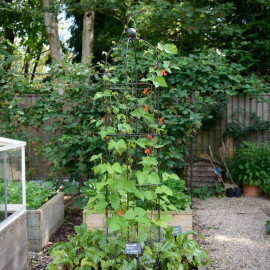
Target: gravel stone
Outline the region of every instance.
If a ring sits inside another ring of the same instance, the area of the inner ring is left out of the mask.
[[[253,197],[243,196],[239,198],[210,198],[203,200],[195,198],[193,202],[194,217],[193,220],[193,229],[204,237],[204,240],[199,240],[200,246],[209,252],[209,257],[211,261],[211,266],[207,269],[233,270],[270,270],[270,238],[266,238],[265,226],[266,220],[270,220],[270,217],[265,214],[262,209],[266,208],[270,209],[270,202],[269,198],[259,197]]]

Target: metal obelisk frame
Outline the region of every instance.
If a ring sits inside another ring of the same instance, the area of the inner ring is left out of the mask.
[[[108,89],[118,93],[118,96],[130,96],[130,99],[125,99],[126,103],[121,105],[125,110],[126,121],[132,126],[134,132],[122,132],[110,133],[107,135],[109,140],[110,137],[120,138],[126,141],[131,138],[141,138],[149,136],[153,137],[161,135],[159,133],[149,127],[143,126],[139,119],[136,117],[132,117],[130,113],[139,107],[138,100],[143,97],[144,97],[142,93],[144,89],[148,89],[147,91],[151,92],[151,99],[146,99],[154,109],[154,122],[158,124],[159,114],[159,88],[154,86],[152,83],[141,83],[138,77],[138,55],[137,51],[142,44],[152,50],[155,56],[155,68],[159,70],[159,60],[157,52],[153,46],[148,42],[142,39],[136,38],[136,30],[130,27],[126,32],[127,37],[115,44],[109,51],[106,56],[105,65],[105,71],[104,76],[110,77],[112,75],[109,69],[109,59],[113,51],[118,50],[120,45],[125,45],[124,55],[122,50],[122,52],[124,67],[122,82],[113,84],[108,80],[104,80],[104,91]],[[127,180],[135,180],[130,173],[131,169],[136,170],[141,157],[142,155],[141,150],[136,144],[135,152],[127,147],[125,159],[122,163],[126,163],[127,176]],[[110,101],[105,104],[106,113],[105,118],[105,127],[107,127],[117,123],[115,116],[112,115],[113,106]],[[158,163],[158,175],[161,183],[159,148],[156,151]],[[136,179],[136,188],[146,189],[156,185],[139,185],[137,178]],[[111,154],[108,148],[108,142],[106,142],[106,154],[107,160],[110,160]],[[129,210],[130,202],[130,194],[126,193],[126,206]],[[160,218],[160,198],[158,195],[157,206],[158,218]],[[134,163],[130,165],[129,158],[132,151],[134,158]],[[161,230],[159,227],[158,234],[158,241],[161,241]],[[105,224],[105,230],[107,236],[108,234],[108,228]],[[109,214],[109,210],[107,206],[106,213],[107,218]],[[108,188],[105,197],[108,202]],[[129,234],[127,231],[127,240],[129,243]],[[136,198],[136,205],[140,199]],[[134,65],[129,67],[130,62]],[[132,60],[131,62],[130,54],[132,54]]]

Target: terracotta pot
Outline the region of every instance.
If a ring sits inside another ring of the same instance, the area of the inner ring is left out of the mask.
[[[243,188],[243,194],[246,195],[256,197],[261,195],[261,194],[254,185],[250,186],[252,185],[245,185],[244,183]]]

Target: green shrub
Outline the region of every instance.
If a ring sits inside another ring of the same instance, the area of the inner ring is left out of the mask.
[[[262,146],[259,146],[255,143],[248,142],[244,142],[241,147],[241,148],[235,151],[235,154],[232,160],[231,170],[232,178],[239,184],[254,185],[260,190],[270,195],[270,146],[269,142],[265,142]]]
[[[182,210],[183,210],[187,207],[190,207],[191,203],[191,198],[189,194],[185,191],[185,180],[179,180],[171,179],[166,181],[162,183],[165,187],[166,186],[172,190],[173,194],[172,196],[167,195],[169,200],[167,203],[167,207],[170,203],[176,207],[177,211]],[[96,179],[91,179],[90,181],[86,182],[85,182],[84,186],[80,188],[82,198],[76,200],[76,205],[81,207],[84,208],[91,197],[95,197],[97,194],[97,189],[96,185],[99,181]],[[135,200],[134,199],[133,204],[137,203],[137,205],[145,210],[151,208],[148,201],[139,202],[135,202]],[[144,190],[147,191],[148,189]],[[165,209],[160,209],[163,210]]]
[[[267,235],[268,234],[270,234],[270,220],[267,220],[265,226]]]

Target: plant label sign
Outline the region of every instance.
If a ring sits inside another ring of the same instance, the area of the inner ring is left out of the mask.
[[[125,254],[140,254],[141,252],[141,244],[139,243],[128,243],[126,244],[125,245]]]
[[[174,226],[174,229],[173,234],[176,238],[177,234],[182,234],[181,226]]]

